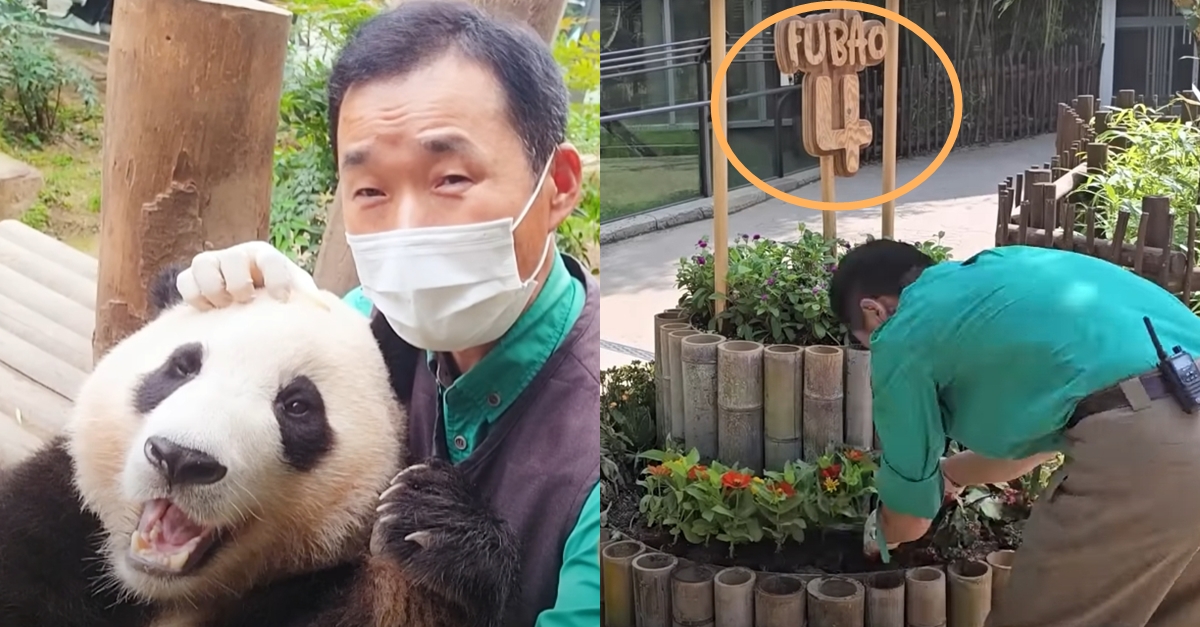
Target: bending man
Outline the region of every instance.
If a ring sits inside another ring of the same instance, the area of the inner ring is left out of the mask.
[[[911,245],[879,239],[849,251],[834,275],[830,291],[832,308],[859,341],[870,348],[875,424],[883,451],[878,486],[881,503],[867,551],[887,549],[923,537],[942,504],[944,494],[968,485],[1013,480],[1063,450],[1068,460],[1034,506],[1006,591],[989,616],[988,627],[1096,627],[1101,625],[1181,627],[1200,625],[1200,507],[1200,495],[1193,486],[1200,475],[1200,423],[1173,398],[1157,370],[1158,356],[1142,318],[1148,316],[1167,351],[1177,345],[1200,357],[1200,320],[1175,297],[1154,284],[1109,262],[1070,252],[1014,246],[987,250],[965,261],[936,264]],[[949,437],[972,450],[942,459]]]

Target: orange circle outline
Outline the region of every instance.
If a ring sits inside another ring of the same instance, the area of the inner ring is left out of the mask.
[[[710,109],[716,142],[729,162],[755,187],[775,198],[796,206],[824,211],[845,211],[877,206],[896,199],[910,192],[923,183],[941,166],[951,150],[959,132],[962,119],[962,96],[961,85],[955,69],[947,54],[931,35],[910,20],[890,10],[857,2],[841,0],[830,0],[805,4],[780,11],[751,28],[728,50],[714,78],[710,101]],[[721,109],[718,96],[733,59],[753,37],[785,18],[824,9],[845,9],[858,10],[894,21],[916,34],[932,49],[947,71],[954,97],[954,117],[948,138],[931,164],[915,178],[903,186],[886,194],[858,201],[828,202],[803,199],[775,188],[754,175],[737,157],[729,146],[721,116]]]

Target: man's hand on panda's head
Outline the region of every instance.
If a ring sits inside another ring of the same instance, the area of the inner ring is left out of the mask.
[[[265,288],[269,295],[279,300],[286,300],[293,290],[317,291],[316,285],[312,277],[280,251],[264,241],[251,241],[220,250],[202,252],[195,256],[190,266],[178,275],[176,285],[183,300],[192,306],[202,310],[225,307],[236,302],[247,302],[252,299],[256,288]]]
[[[502,617],[507,603],[517,595],[519,556],[516,535],[504,520],[495,515],[475,491],[468,479],[456,467],[443,460],[431,459],[400,471],[380,497],[379,515],[370,541],[373,556],[394,559],[413,581],[447,597],[470,612],[486,612],[489,617]]]

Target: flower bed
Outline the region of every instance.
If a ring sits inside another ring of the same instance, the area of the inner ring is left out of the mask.
[[[925,538],[898,548],[887,566],[862,555],[862,522],[875,505],[875,472],[878,463],[870,423],[869,361],[864,352],[845,346],[848,334],[832,314],[827,291],[831,274],[850,245],[844,241],[829,243],[801,226],[798,241],[780,242],[743,234],[730,249],[726,310],[715,316],[711,251],[706,240],[698,241],[696,254],[681,261],[676,281],[682,292],[678,310],[656,319],[658,366],[639,362],[602,372],[603,522],[606,536],[627,541],[613,553],[629,552],[628,559],[605,556],[605,582],[615,581],[616,572],[632,573],[634,557],[647,550],[656,554],[643,560],[642,577],[653,564],[670,564],[670,591],[682,594],[707,580],[711,591],[695,598],[718,598],[722,587],[715,569],[742,567],[759,575],[757,587],[806,585],[817,575],[869,579],[886,572],[899,577],[899,570],[957,563],[979,565],[992,552],[1015,548],[1033,500],[1050,475],[1047,467],[1010,484],[971,488],[944,507]],[[950,257],[938,239],[917,244],[939,262]],[[726,571],[733,581],[747,580],[743,571]],[[736,449],[719,444],[727,439],[738,439]],[[809,428],[815,417],[821,428]],[[793,432],[780,433],[780,423]]]

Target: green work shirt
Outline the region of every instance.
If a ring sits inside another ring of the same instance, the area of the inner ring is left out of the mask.
[[[448,451],[453,463],[461,463],[481,444],[489,428],[521,393],[567,336],[583,309],[586,293],[583,283],[571,276],[560,254],[553,254],[553,267],[536,299],[485,357],[450,385],[440,389]],[[575,526],[565,543],[556,604],[538,616],[536,627],[594,627],[600,621],[598,552],[600,517],[599,485],[598,481],[582,507]],[[367,316],[373,307],[359,287],[345,295],[344,300]],[[467,445],[460,450],[452,441],[460,435]],[[491,394],[499,396],[499,403],[493,405],[488,401]],[[432,353],[427,356],[431,366],[435,366]]]
[[[1177,298],[1151,282],[1109,262],[1074,252],[1018,246],[989,249],[963,262],[943,262],[925,270],[915,282],[902,291],[896,313],[871,334],[871,359],[874,421],[884,454],[876,482],[881,501],[891,510],[929,520],[941,508],[944,484],[938,465],[949,438],[988,458],[1015,459],[1062,449],[1061,432],[1078,402],[1089,394],[1156,367],[1158,359],[1142,318],[1148,315],[1166,350],[1176,345],[1200,357],[1200,320]]]

